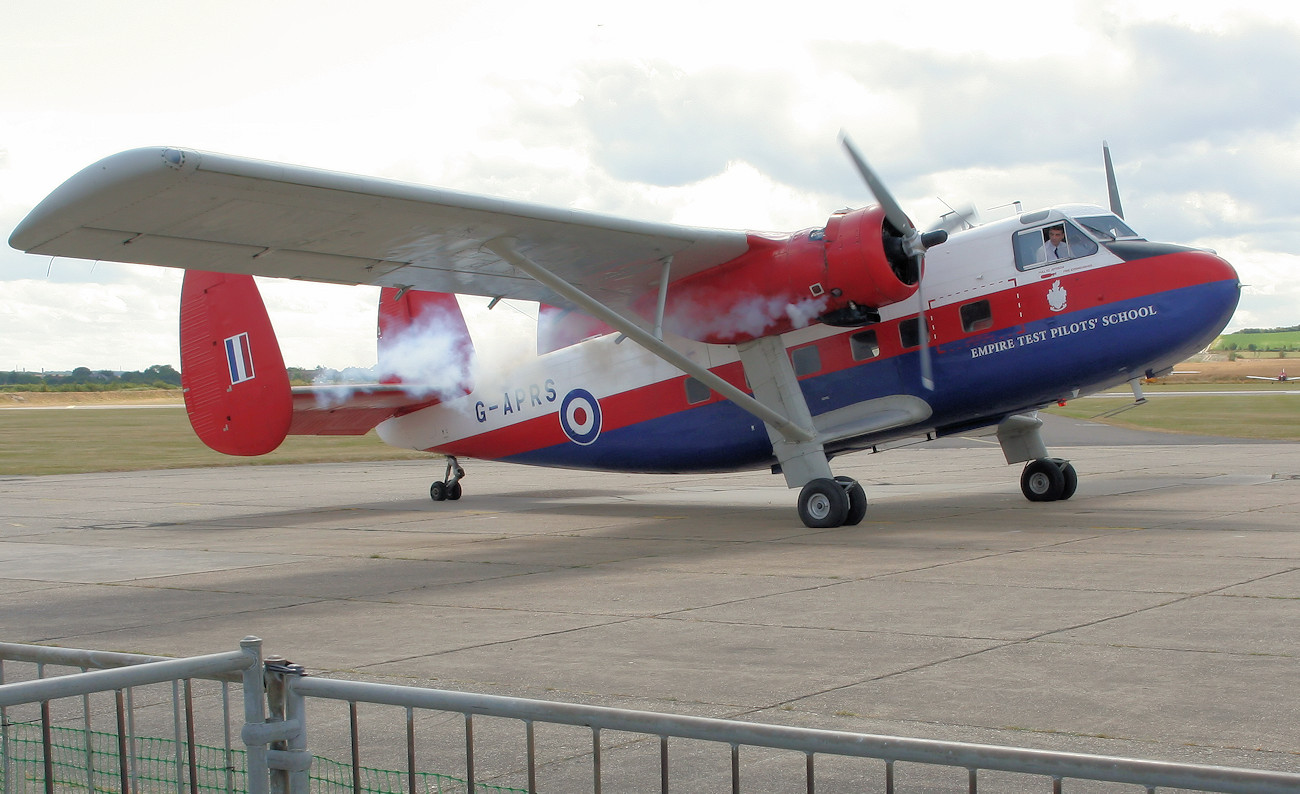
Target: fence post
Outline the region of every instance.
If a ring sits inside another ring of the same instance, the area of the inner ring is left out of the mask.
[[[246,752],[246,777],[248,794],[268,794],[269,786],[266,744],[258,741],[249,729],[255,726],[259,728],[265,723],[264,668],[262,657],[262,639],[250,636],[240,641],[241,649],[254,657],[243,671],[244,729],[241,733]]]
[[[265,660],[266,695],[269,713],[268,724],[281,723],[274,732],[267,755],[270,772],[270,794],[308,794],[311,756],[306,750],[306,735],[304,697],[293,690],[292,681],[306,674],[303,666],[291,663],[280,657],[270,657]]]

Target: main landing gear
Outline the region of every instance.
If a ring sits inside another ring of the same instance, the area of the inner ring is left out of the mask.
[[[464,469],[459,466],[456,457],[449,455],[446,457],[447,465],[443,480],[433,482],[430,488],[430,496],[433,501],[460,500],[462,493],[462,488],[460,481],[465,475]]]
[[[1021,475],[1021,488],[1026,498],[1031,501],[1043,502],[1069,499],[1075,492],[1078,482],[1077,473],[1069,461],[1057,458],[1039,458],[1028,462]]]
[[[831,528],[841,526],[857,526],[863,519],[867,509],[867,501],[864,489],[857,481],[847,477],[814,479],[803,486],[798,499],[798,513],[805,526],[812,528]]]

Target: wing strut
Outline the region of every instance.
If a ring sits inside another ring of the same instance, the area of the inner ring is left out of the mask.
[[[670,254],[663,262],[659,288],[655,320],[655,326],[654,337],[662,341],[663,337],[663,321],[665,313],[667,295],[673,258]]]
[[[525,256],[516,250],[513,239],[495,238],[484,243],[483,247],[588,313],[619,331],[647,350],[670,364],[691,375],[753,415],[778,432],[786,440],[793,443],[813,441],[816,434],[812,429],[802,426],[741,390],[671,347],[653,334]]]

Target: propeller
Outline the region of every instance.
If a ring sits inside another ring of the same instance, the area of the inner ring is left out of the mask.
[[[1119,218],[1124,218],[1122,207],[1108,143],[1103,140],[1103,153],[1108,192],[1109,196],[1110,208]]]
[[[925,250],[947,241],[948,231],[942,228],[923,234],[915,227],[881,180],[845,133],[841,133],[840,140],[876,200],[881,206],[890,225],[900,233],[904,253],[916,262],[917,295],[921,308],[921,327],[920,366],[922,387],[929,391],[935,390],[929,348],[930,338],[923,287],[923,264]]]
[[[955,232],[974,228],[978,223],[978,212],[973,204],[967,203],[958,208],[954,208],[941,198],[935,197],[950,210],[940,217],[935,229],[942,229],[950,234]]]

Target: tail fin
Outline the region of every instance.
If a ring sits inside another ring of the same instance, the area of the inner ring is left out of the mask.
[[[386,287],[381,290],[378,309],[378,369],[383,383],[407,384],[418,391],[429,390],[443,397],[470,393],[472,385],[470,375],[474,352],[471,336],[455,294]]]
[[[279,346],[257,286],[251,276],[187,270],[183,280],[180,316],[180,339],[183,389],[190,422],[199,438],[210,448],[228,455],[253,456],[274,451],[287,435],[292,415],[292,399],[288,377]]]
[[[599,320],[584,314],[541,303],[538,312],[537,351],[539,356],[573,345],[590,338],[613,332],[612,328]]]

